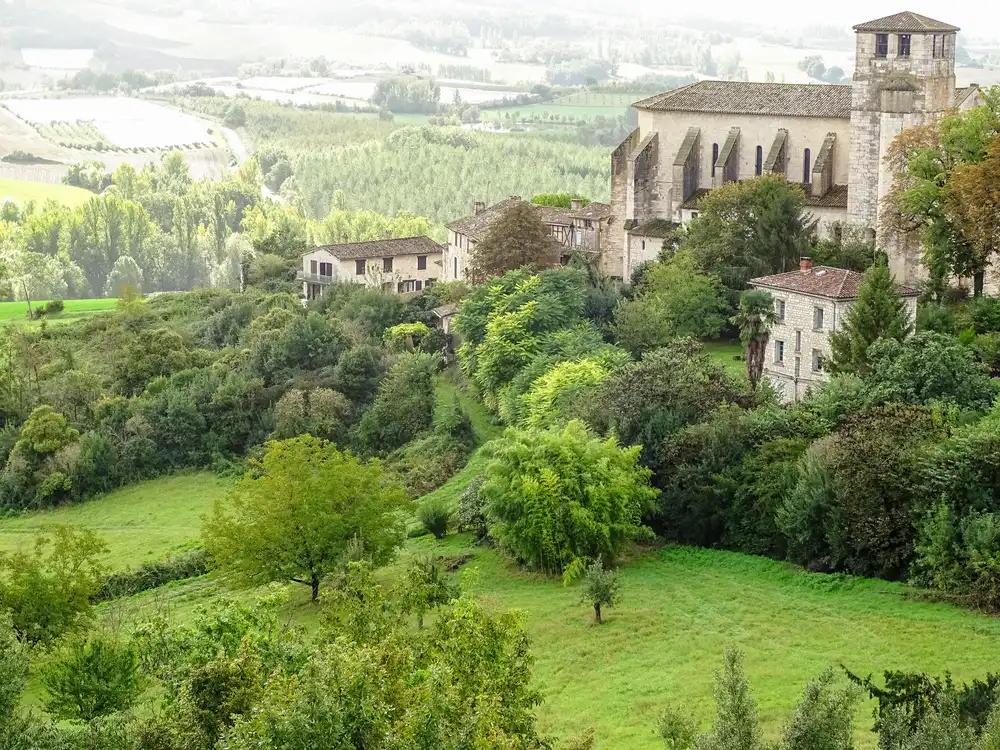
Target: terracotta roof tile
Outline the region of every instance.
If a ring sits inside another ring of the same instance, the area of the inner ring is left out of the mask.
[[[348,260],[387,257],[396,257],[410,255],[431,255],[443,252],[442,246],[430,238],[425,236],[379,240],[365,242],[318,246],[309,251],[324,250],[340,260]]]
[[[647,98],[634,104],[635,108],[656,111],[684,111],[712,113],[835,118],[850,119],[852,89],[851,85],[791,84],[705,80]]]
[[[854,30],[858,32],[959,32],[959,27],[944,23],[909,11],[906,11],[853,26]]]
[[[458,233],[478,240],[487,232],[494,222],[505,214],[507,210],[523,200],[518,196],[514,196],[491,206],[477,214],[453,221],[447,224],[447,228]]]
[[[755,287],[764,287],[836,299],[856,299],[864,275],[854,271],[824,266],[815,266],[808,271],[794,271],[753,279],[748,283]],[[899,292],[904,296],[917,296],[920,292],[909,287],[899,286]]]
[[[487,208],[478,214],[453,221],[447,224],[447,228],[480,242],[492,226],[499,219],[513,206],[525,202],[521,197],[512,197]],[[611,216],[611,207],[606,204],[594,202],[578,210],[529,204],[536,212],[543,223],[553,225],[570,226],[573,219],[586,219],[599,220]]]

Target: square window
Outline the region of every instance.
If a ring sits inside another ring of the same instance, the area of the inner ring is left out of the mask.
[[[814,307],[813,326],[814,330],[823,330],[824,326],[824,309],[820,307]]]
[[[780,341],[775,341],[774,359],[775,363],[784,363],[784,342],[779,340]]]
[[[364,259],[357,259],[356,262],[356,275],[365,275],[366,262]]]
[[[321,276],[332,277],[332,263],[319,263],[319,272]]]
[[[907,34],[900,34],[898,38],[898,55],[901,57],[910,57],[911,39],[911,35]]]
[[[814,349],[812,353],[812,368],[813,372],[822,372],[825,361],[825,358],[821,350]]]
[[[879,58],[886,58],[888,54],[888,34],[876,34],[875,52],[875,56]]]
[[[383,272],[393,272],[393,258],[383,258]]]
[[[427,256],[417,256],[417,266],[418,270],[426,270],[427,266]]]
[[[776,300],[776,310],[778,317],[779,321],[784,322],[786,315],[786,304],[785,300],[780,300]]]

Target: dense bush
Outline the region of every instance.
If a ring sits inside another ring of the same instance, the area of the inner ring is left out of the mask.
[[[452,524],[452,512],[441,500],[429,500],[418,507],[417,516],[424,529],[438,539],[443,539],[447,534]]]
[[[362,450],[371,455],[384,455],[403,446],[431,427],[434,415],[435,401],[433,378],[441,364],[440,357],[427,354],[407,354],[401,356],[380,384],[373,404],[365,413],[356,429],[356,442]]]
[[[460,470],[467,460],[469,453],[469,446],[448,435],[432,434],[415,439],[389,455],[385,463],[387,470],[397,475],[411,497],[418,498],[440,487]]]
[[[103,576],[96,590],[90,597],[92,603],[98,603],[126,597],[163,586],[170,582],[184,580],[206,574],[209,569],[209,559],[205,549],[195,549],[164,560],[144,563],[134,570],[119,571]]]

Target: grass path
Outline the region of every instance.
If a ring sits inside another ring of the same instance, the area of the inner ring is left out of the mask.
[[[107,541],[110,551],[104,562],[113,570],[136,566],[194,546],[199,538],[202,516],[209,512],[215,499],[224,495],[231,483],[210,473],[201,472],[164,477],[134,485],[113,492],[104,497],[50,511],[10,518],[0,519],[0,551],[8,551],[32,545],[36,533],[48,525],[67,525],[88,528]]]

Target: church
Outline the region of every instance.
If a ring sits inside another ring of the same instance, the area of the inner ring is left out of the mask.
[[[919,126],[952,110],[966,110],[980,103],[978,87],[957,88],[955,75],[956,27],[909,11],[856,25],[856,68],[851,85],[791,84],[705,80],[636,102],[638,126],[612,154],[611,219],[603,250],[605,267],[619,269],[626,280],[640,263],[657,258],[668,230],[697,216],[700,198],[715,187],[769,173],[784,175],[788,181],[803,185],[807,209],[817,221],[821,236],[838,225],[853,225],[875,233],[881,200],[890,190],[894,176],[884,159],[890,144],[903,129]],[[919,243],[895,243],[893,247],[883,246],[898,281],[913,284],[922,277]]]

